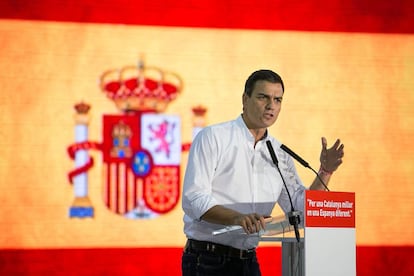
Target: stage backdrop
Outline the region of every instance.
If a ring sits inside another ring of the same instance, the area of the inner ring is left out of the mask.
[[[344,163],[331,179],[330,190],[355,192],[357,213],[357,275],[405,275],[414,272],[414,265],[408,260],[414,256],[413,243],[414,189],[410,179],[413,172],[414,106],[414,9],[411,1],[369,1],[344,3],[340,1],[296,3],[276,1],[255,4],[250,1],[199,1],[195,2],[91,1],[56,1],[6,1],[0,4],[0,82],[1,86],[0,101],[0,227],[0,274],[60,273],[64,274],[179,275],[181,250],[184,242],[180,192],[190,143],[197,127],[236,118],[241,112],[243,85],[249,74],[257,69],[268,68],[280,73],[285,83],[284,103],[278,121],[269,131],[282,142],[292,148],[317,169],[322,136],[326,137],[330,146],[338,137],[345,145]],[[138,172],[128,171],[128,166],[111,165],[107,158],[114,134],[107,130],[117,118],[129,120],[116,104],[125,100],[128,92],[113,90],[114,81],[133,79],[140,67],[155,81],[164,73],[163,84],[168,97],[161,98],[168,103],[156,118],[133,117],[152,132],[138,131],[141,144],[169,119],[172,136],[165,140],[175,149],[175,163],[164,163],[154,156],[159,153],[155,147],[151,153],[154,166],[163,185],[156,181],[146,183]],[[262,243],[259,250],[264,275],[280,275],[280,247],[276,244]],[[314,173],[298,165],[299,174],[308,186],[313,179]],[[110,69],[115,78],[101,80]],[[195,107],[204,109],[202,114],[193,111]]]

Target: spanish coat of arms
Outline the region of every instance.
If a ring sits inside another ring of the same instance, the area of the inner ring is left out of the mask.
[[[82,102],[75,105],[75,142],[67,148],[70,157],[74,160],[75,168],[68,173],[69,180],[73,185],[75,198],[69,210],[69,217],[94,217],[94,210],[88,196],[88,178],[87,171],[93,167],[95,161],[87,152],[92,149],[101,151],[103,159],[103,199],[108,209],[116,214],[135,219],[149,218],[169,212],[176,206],[179,200],[180,184],[180,172],[181,152],[189,149],[190,143],[182,144],[181,139],[181,120],[179,116],[164,113],[169,103],[175,99],[182,90],[183,84],[181,79],[177,74],[154,67],[145,67],[141,61],[137,66],[127,66],[119,70],[110,70],[102,74],[100,80],[100,88],[105,95],[114,102],[120,113],[103,115],[103,142],[88,141],[88,130],[90,105]],[[193,108],[193,136],[203,127],[206,108],[199,106]]]

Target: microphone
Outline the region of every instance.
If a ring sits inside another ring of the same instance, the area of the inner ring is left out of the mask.
[[[294,206],[292,202],[291,196],[285,181],[278,165],[278,161],[276,156],[272,145],[270,140],[266,140],[266,144],[272,160],[276,167],[282,179],[283,183],[288,195],[289,200],[291,207],[291,212],[288,212],[289,224],[293,225],[297,242],[300,242],[300,237],[299,233],[298,226],[300,223],[300,211],[295,211]]]
[[[278,160],[275,154],[274,150],[270,141],[268,140],[267,139],[266,144],[268,148],[268,150],[271,156],[271,158],[274,164],[278,167]]]
[[[289,148],[283,144],[279,147],[286,152],[300,163],[305,167],[308,168],[312,168],[308,165],[310,164],[304,160]]]
[[[279,147],[286,152],[292,157],[296,160],[303,166],[312,170],[316,175],[319,180],[327,191],[330,191],[326,184],[324,182],[319,175],[309,164],[309,163],[304,160],[289,148],[283,144]]]

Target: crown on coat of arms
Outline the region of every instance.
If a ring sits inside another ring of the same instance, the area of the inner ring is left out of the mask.
[[[156,67],[146,67],[142,61],[139,61],[137,66],[126,66],[120,69],[109,70],[103,73],[100,79],[100,88],[115,104],[117,108],[125,112],[132,111],[154,111],[160,113],[164,111],[167,107],[178,95],[182,90],[182,80],[178,75],[172,72],[165,71]]]
[[[78,114],[87,114],[89,111],[91,107],[90,105],[83,102],[79,102],[81,103],[76,104],[74,107]]]

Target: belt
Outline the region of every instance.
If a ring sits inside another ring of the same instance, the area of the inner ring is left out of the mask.
[[[242,259],[249,259],[255,256],[256,252],[254,248],[246,250],[239,249],[229,246],[219,244],[210,242],[193,240],[194,239],[188,239],[185,248],[185,252],[195,252],[193,251],[209,252],[218,255],[225,256]]]

